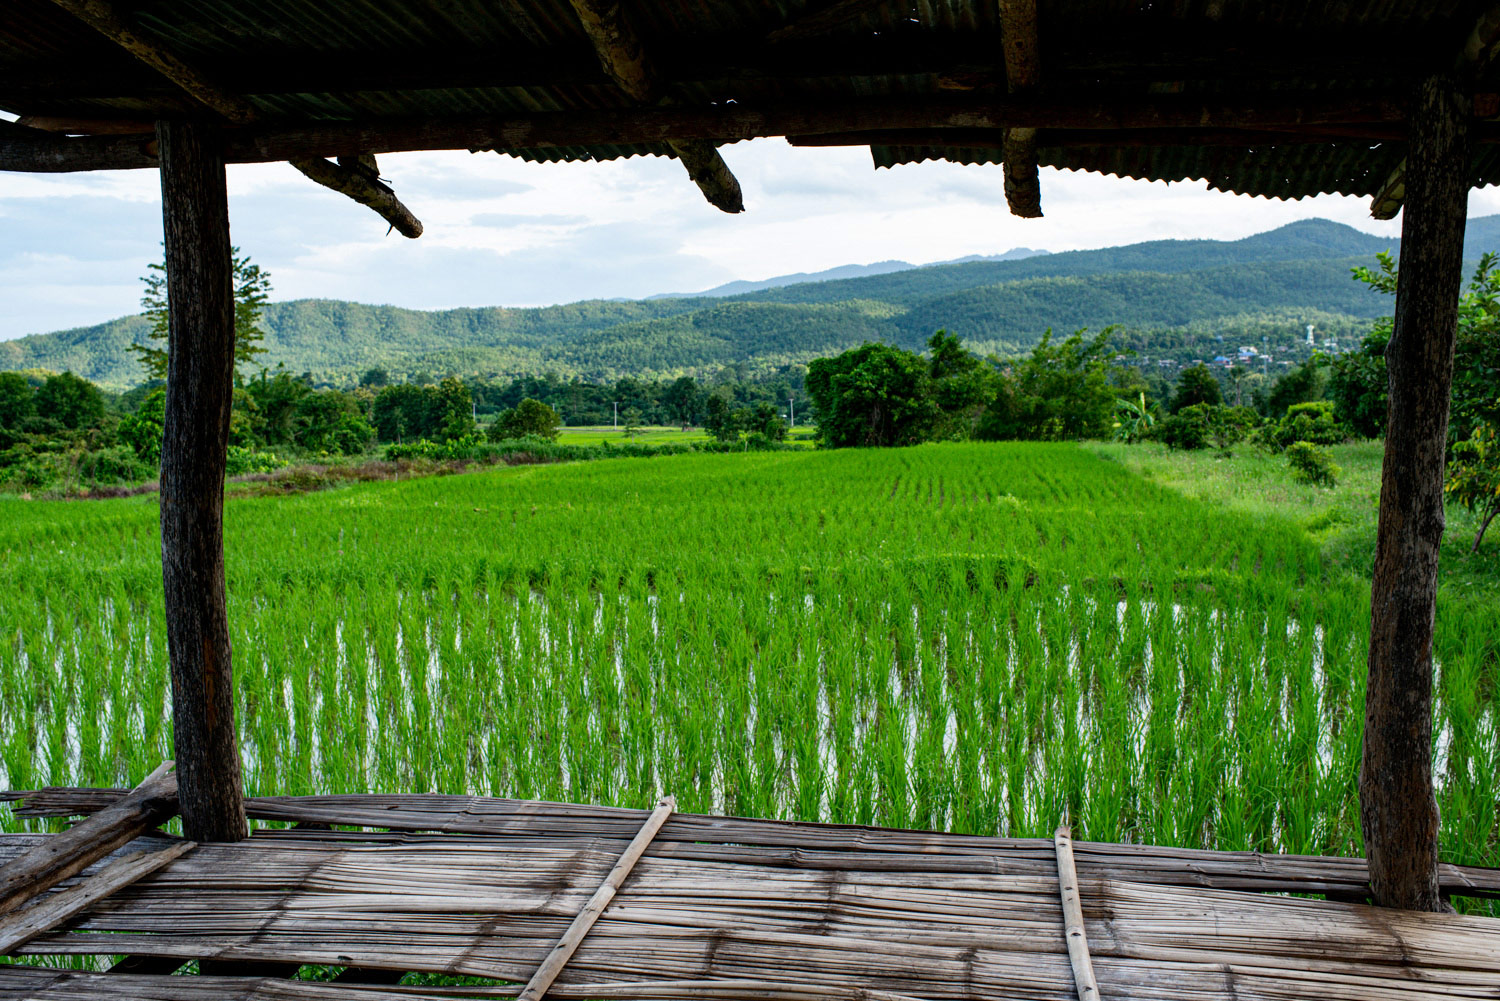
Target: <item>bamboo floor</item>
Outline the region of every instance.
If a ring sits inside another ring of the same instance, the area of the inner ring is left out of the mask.
[[[1073,842],[1081,925],[1098,990],[1087,995],[1070,958],[1058,845],[1048,841],[672,814],[648,842],[640,836],[651,811],[472,797],[401,795],[250,799],[250,817],[297,826],[261,829],[241,843],[195,845],[148,830],[0,918],[0,946],[8,926],[31,922],[11,966],[0,966],[0,999],[267,999],[349,1001],[523,996],[523,989],[635,841],[646,849],[544,993],[559,998],[901,1001],[905,999],[1154,999],[1266,1001],[1500,998],[1500,919],[1384,910],[1349,901],[1366,892],[1364,861]],[[17,816],[106,816],[126,790],[51,789],[23,795]],[[1444,892],[1500,898],[1500,870],[1443,867]],[[0,834],[0,874],[17,867],[64,834]],[[404,987],[388,983],[408,970],[496,978],[507,984],[464,988]],[[129,956],[109,973],[39,967],[34,957]],[[289,978],[308,963],[349,969],[327,984]],[[202,976],[168,975],[190,959],[202,961]],[[71,916],[46,926],[52,912]]]

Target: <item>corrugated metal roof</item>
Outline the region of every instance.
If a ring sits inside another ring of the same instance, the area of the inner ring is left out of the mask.
[[[629,101],[604,74],[568,0],[138,0],[125,5],[138,29],[247,98],[264,117],[284,122],[363,121],[601,110],[628,107]],[[1254,96],[1312,92],[1398,92],[1426,53],[1454,52],[1483,5],[1468,0],[1040,0],[1042,88],[1082,100],[1163,93]],[[869,4],[817,36],[776,46],[765,41],[771,32],[831,6],[830,0],[622,0],[645,46],[671,79],[671,98],[683,105],[786,103],[953,94],[968,86],[979,96],[1004,92],[997,0],[888,0]],[[76,118],[149,118],[191,110],[191,103],[161,78],[48,0],[7,0],[0,26],[0,107],[16,113]],[[1038,137],[1042,164],[1140,178],[1203,181],[1225,190],[1288,198],[1323,192],[1372,194],[1403,154],[1399,145],[1349,142],[1287,145],[1049,145],[1045,128]],[[877,167],[941,159],[994,164],[995,150],[932,145],[871,147]],[[547,148],[507,151],[541,161],[671,155],[664,144]],[[1485,146],[1476,159],[1476,181],[1500,181],[1498,156]],[[960,84],[944,77],[948,70],[962,71]]]

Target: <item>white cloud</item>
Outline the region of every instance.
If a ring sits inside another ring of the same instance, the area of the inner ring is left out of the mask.
[[[747,213],[726,216],[704,202],[675,161],[646,157],[611,163],[533,164],[492,154],[416,153],[381,157],[382,173],[424,222],[427,234],[414,242],[393,234],[372,212],[313,184],[285,164],[235,166],[230,171],[233,240],[273,274],[276,298],[342,298],[429,308],[466,305],[523,305],[701,289],[724,281],[893,259],[921,263],[1024,246],[1060,251],[1166,238],[1238,238],[1302,218],[1325,216],[1373,233],[1397,234],[1399,226],[1369,219],[1367,199],[1324,196],[1300,202],[1279,202],[1207,191],[1203,184],[1146,183],[1082,173],[1042,171],[1044,219],[1020,221],[1006,212],[1000,168],[932,163],[875,171],[863,149],[792,148],[779,139],[725,146],[723,154],[744,185]],[[99,322],[136,310],[143,265],[159,257],[159,193],[155,173],[142,171],[71,175],[7,174],[0,205],[0,338]],[[1471,215],[1500,211],[1500,196],[1491,190],[1472,193]]]

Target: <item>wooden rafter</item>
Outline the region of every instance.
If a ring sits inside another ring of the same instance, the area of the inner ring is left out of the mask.
[[[300,158],[289,161],[293,167],[315,182],[347,196],[353,200],[372,209],[389,222],[396,231],[409,238],[418,238],[423,232],[423,225],[380,179],[374,156],[369,154],[355,158],[340,158],[340,162],[334,163],[320,157]]]
[[[619,4],[613,0],[571,0],[572,5],[607,74],[633,101],[646,106],[660,104],[666,96],[663,84],[638,35]],[[666,141],[709,202],[727,213],[738,213],[745,209],[740,185],[712,143],[700,138],[689,141]]]
[[[1000,15],[1008,92],[1013,95],[1029,93],[1037,87],[1039,76],[1039,50],[1036,0],[1000,0]],[[1037,130],[1032,127],[1014,127],[1008,130],[1004,142],[1004,188],[1011,214],[1025,218],[1042,217],[1037,156]]]
[[[1036,97],[952,98],[883,98],[815,104],[751,106],[669,107],[373,122],[326,122],[285,125],[268,124],[225,130],[226,160],[232,163],[338,156],[355,149],[375,153],[462,149],[531,150],[586,145],[663,143],[697,139],[720,143],[772,136],[805,136],[890,130],[996,130],[1021,127],[1116,132],[1123,130],[1180,130],[1183,143],[1191,143],[1194,131],[1235,129],[1278,132],[1321,132],[1332,126],[1356,139],[1362,126],[1371,126],[1371,136],[1383,136],[1406,119],[1403,102],[1377,95],[1341,96],[1310,94],[1249,103],[1207,103],[1172,95],[1107,101]],[[49,135],[36,137],[0,137],[0,170],[39,172],[150,168],[157,166],[150,135],[61,138]]]
[[[1454,70],[1461,79],[1475,80],[1494,60],[1500,52],[1500,3],[1483,10],[1454,58]],[[1371,217],[1381,220],[1391,220],[1401,211],[1406,193],[1407,162],[1404,158],[1394,169],[1371,200]]]
[[[856,17],[878,8],[889,0],[827,0],[811,5],[809,9],[789,23],[767,34],[767,41],[777,43],[818,36],[834,31]]]
[[[53,0],[57,5],[97,31],[135,58],[149,66],[204,107],[233,125],[246,126],[258,122],[260,115],[249,102],[215,83],[211,77],[178,56],[167,47],[141,34],[106,0]],[[324,160],[322,168],[312,163],[297,168],[319,183],[374,209],[394,227],[408,237],[420,236],[422,226],[389,188],[355,171],[343,171]]]

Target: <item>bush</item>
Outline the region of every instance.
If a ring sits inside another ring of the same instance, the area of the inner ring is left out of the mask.
[[[106,485],[143,482],[152,478],[156,473],[155,464],[142,461],[130,446],[118,445],[113,447],[85,453],[79,458],[78,471],[80,479]]]
[[[1296,442],[1327,446],[1341,443],[1350,437],[1348,429],[1336,420],[1334,403],[1330,401],[1314,401],[1291,405],[1282,419],[1266,424],[1258,436],[1259,440],[1274,450],[1281,451]]]
[[[1312,485],[1331,488],[1336,486],[1342,471],[1333,461],[1330,453],[1314,444],[1300,440],[1288,446],[1285,453],[1295,480]]]
[[[253,448],[230,445],[227,453],[226,476],[236,476],[255,473],[269,473],[287,464],[273,453],[259,451]]]
[[[1170,448],[1192,450],[1208,447],[1228,448],[1245,439],[1258,420],[1254,411],[1244,407],[1227,407],[1200,403],[1187,406],[1163,420],[1157,427],[1156,437]]]

